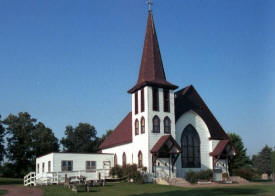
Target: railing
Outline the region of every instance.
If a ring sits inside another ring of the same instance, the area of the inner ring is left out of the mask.
[[[29,173],[25,176],[24,177],[24,186],[35,186],[36,184],[36,173],[35,172],[31,172]]]

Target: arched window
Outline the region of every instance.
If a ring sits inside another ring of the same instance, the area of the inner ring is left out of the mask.
[[[165,117],[164,120],[164,133],[169,134],[171,133],[171,121],[169,117]]]
[[[182,133],[181,140],[181,147],[182,151],[181,155],[182,163],[182,168],[199,168],[201,167],[200,152],[200,139],[198,134],[196,130],[193,126],[189,124],[190,125],[186,126]]]
[[[139,122],[137,118],[135,121],[135,135],[139,135]]]
[[[141,168],[143,167],[143,160],[142,153],[143,152],[139,151],[138,156],[138,167]]]
[[[115,153],[114,158],[114,164],[116,167],[117,163],[117,155]]]
[[[145,133],[145,120],[143,116],[141,119],[141,134]]]
[[[127,164],[126,159],[126,155],[124,151],[122,158],[122,166],[125,167],[126,167],[126,162]]]
[[[160,120],[158,116],[154,116],[153,121],[153,133],[159,133],[160,131]]]

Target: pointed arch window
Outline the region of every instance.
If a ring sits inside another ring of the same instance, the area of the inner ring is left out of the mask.
[[[165,117],[164,120],[164,133],[169,134],[171,133],[171,121],[169,117]]]
[[[200,168],[201,166],[200,147],[200,139],[198,134],[195,128],[190,124],[187,126],[186,126],[182,133],[181,140],[181,146],[182,152],[181,154],[182,168]]]
[[[139,122],[137,118],[135,121],[135,135],[139,135]]]
[[[159,111],[159,93],[158,88],[153,88],[153,94],[152,92],[153,98],[153,111]]]
[[[122,158],[122,166],[125,167],[126,167],[126,162],[127,164],[126,159],[126,155],[124,151]]]
[[[138,156],[138,167],[141,168],[143,167],[143,156],[141,151],[139,151]]]
[[[153,121],[153,133],[160,133],[160,120],[158,116],[156,116],[158,115],[154,116]]]
[[[144,88],[142,88],[141,91],[141,112],[144,112]]]
[[[170,112],[170,100],[169,93],[169,89],[164,89],[163,92],[163,98],[164,102],[163,106],[164,112]]]
[[[114,158],[114,164],[116,167],[117,163],[117,155],[115,153]]]
[[[145,133],[145,120],[143,116],[141,119],[141,134]]]
[[[135,114],[138,114],[138,92],[136,92],[135,95]]]

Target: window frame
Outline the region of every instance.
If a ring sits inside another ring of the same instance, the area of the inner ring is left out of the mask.
[[[139,135],[139,122],[137,118],[135,121],[135,135]]]
[[[155,87],[152,88],[152,92],[153,106],[153,111],[159,111],[159,89]]]
[[[51,161],[48,161],[48,172],[51,172]]]
[[[142,168],[143,166],[143,155],[141,151],[139,151],[138,156],[138,168]]]
[[[171,134],[171,119],[167,116],[165,117],[163,123],[164,121],[163,125],[164,123],[164,133],[167,134]],[[168,122],[168,125],[165,123]]]
[[[114,166],[118,165],[117,162],[117,155],[115,153],[114,158]]]
[[[45,171],[45,162],[42,162],[42,173],[46,172]]]
[[[136,94],[134,95],[135,97],[135,114],[138,114],[138,91],[134,93]]]
[[[86,172],[96,172],[97,166],[97,162],[93,160],[88,160],[87,162],[86,160],[86,165],[85,170],[86,168]],[[93,164],[94,162],[94,166]]]
[[[163,111],[166,112],[170,112],[170,94],[169,89],[163,89],[163,103],[164,101],[163,106]]]
[[[160,133],[160,118],[156,115],[155,115],[152,120],[153,122],[153,128],[152,132],[155,133]],[[155,124],[155,120],[159,121],[158,122],[158,124]]]
[[[141,91],[141,112],[144,112],[145,108],[144,105],[145,107],[144,103],[145,105],[144,100],[144,88],[142,88]]]
[[[122,167],[126,167],[127,163],[127,159],[126,154],[127,153],[123,152],[122,159]]]
[[[142,116],[140,124],[141,124],[141,134],[144,134],[145,132],[145,118]]]
[[[69,172],[73,171],[73,160],[61,160],[61,171],[63,172],[68,171]],[[71,169],[69,169],[69,162],[71,162]],[[64,162],[66,163],[64,167],[63,165],[63,161]]]

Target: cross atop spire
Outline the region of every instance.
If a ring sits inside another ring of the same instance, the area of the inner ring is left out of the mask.
[[[153,4],[151,0],[148,0],[148,10],[151,11],[152,11],[152,4]]]
[[[145,86],[154,86],[162,88],[172,89],[176,89],[178,87],[177,86],[170,83],[166,80],[165,72],[164,70],[160,52],[157,36],[153,19],[152,12],[150,11],[149,10],[147,22],[146,32],[143,51],[138,79],[137,83],[136,84],[133,88],[128,91],[129,93],[133,93],[141,88]]]

